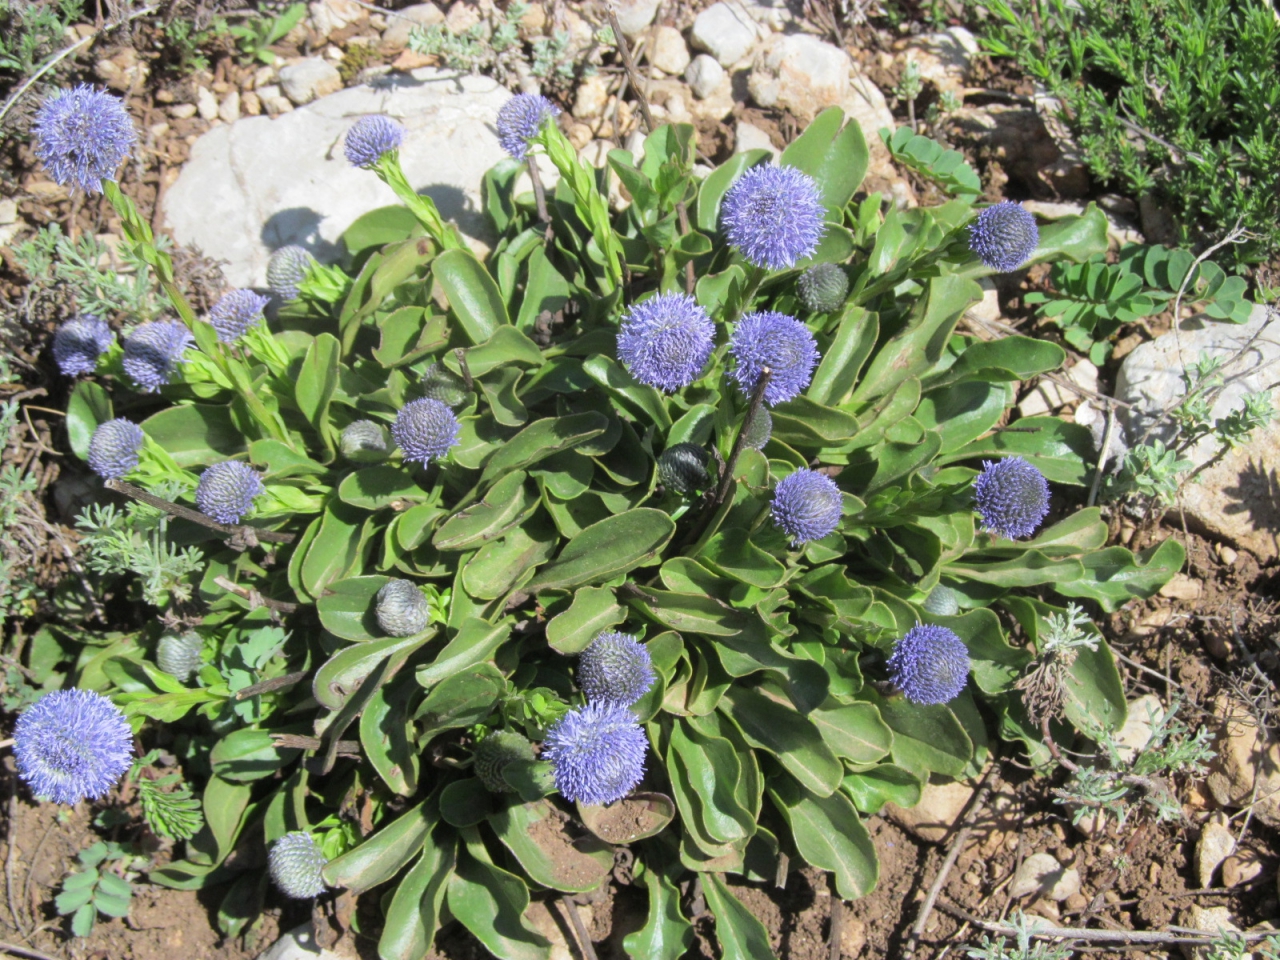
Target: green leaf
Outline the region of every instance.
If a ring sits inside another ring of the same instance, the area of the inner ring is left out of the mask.
[[[503,445],[488,459],[481,481],[490,481],[531,465],[554,454],[573,448],[605,433],[609,425],[608,418],[596,411],[560,417],[538,420],[523,429]]]
[[[781,585],[787,578],[787,571],[783,564],[768,553],[750,541],[748,531],[738,528],[727,528],[719,531],[699,553],[699,557],[727,576],[763,589],[769,589]]]
[[[867,894],[875,887],[878,877],[878,860],[870,836],[849,799],[839,791],[825,797],[814,796],[787,777],[770,779],[767,788],[777,808],[788,822],[797,850],[808,863],[834,874],[838,893],[843,899],[854,900]]]
[[[529,803],[509,804],[490,815],[489,822],[498,838],[511,852],[534,882],[555,890],[578,893],[596,889],[610,873],[613,865],[613,852],[610,846],[592,837],[577,837],[560,811],[547,801],[540,799]]]
[[[583,362],[583,370],[611,396],[632,413],[644,417],[658,429],[665,432],[671,427],[671,420],[662,396],[654,387],[638,383],[618,362],[602,354],[598,354]]]
[[[510,530],[500,538],[485,545],[467,562],[462,572],[462,582],[468,594],[477,599],[491,600],[503,597],[537,567],[548,559],[559,544],[558,534],[544,514],[539,514],[522,525]]]
[[[858,764],[874,763],[889,754],[893,741],[892,732],[882,719],[874,704],[863,702],[844,704],[830,698],[807,715],[819,730],[824,740],[837,756]]]
[[[431,542],[440,550],[457,551],[469,549],[496,538],[516,524],[537,506],[537,495],[530,491],[525,484],[526,474],[521,471],[514,471],[504,476],[494,484],[481,500],[450,517],[435,532]]]
[[[708,873],[701,875],[703,891],[708,906],[715,919],[715,933],[721,947],[721,960],[764,960],[775,957],[767,930],[757,917],[732,894],[725,883],[722,874]]]
[[[1180,571],[1186,559],[1184,547],[1175,539],[1169,538],[1157,546],[1146,549],[1136,556],[1124,547],[1116,546],[1083,554],[1079,559],[1084,573],[1079,578],[1053,581],[1053,589],[1062,596],[1088,598],[1097,601],[1104,611],[1112,614],[1130,600],[1150,598]]]
[[[376,596],[378,591],[390,581],[389,577],[372,575],[345,579],[331,584],[317,602],[316,607],[322,625],[333,634],[344,639],[361,642],[377,639],[385,636],[376,620]]]
[[[322,333],[317,336],[308,349],[297,377],[294,396],[299,410],[326,443],[331,444],[334,428],[328,417],[329,406],[338,382],[339,364],[342,348],[337,339],[328,333]]]
[[[423,801],[382,827],[355,847],[326,864],[321,873],[327,885],[346,888],[358,893],[371,888],[390,879],[404,867],[420,849],[428,831],[437,820],[433,802]]]
[[[1092,437],[1088,428],[1053,417],[1027,417],[1017,421],[1016,430],[1003,431],[978,439],[955,451],[941,456],[936,461],[938,467],[957,462],[1018,455],[1024,457],[1041,471],[1050,482],[1084,485],[1091,479],[1095,460]]]
[[[860,813],[868,815],[878,815],[885,804],[890,802],[905,808],[916,806],[922,796],[923,784],[920,778],[903,767],[887,763],[881,763],[870,768],[845,776],[841,789],[849,796]]]
[[[253,464],[263,469],[265,479],[276,480],[301,476],[323,476],[328,468],[310,458],[304,453],[295,450],[276,440],[266,439],[254,441],[249,447],[249,458]]]
[[[687,827],[691,818],[696,817],[709,838],[721,845],[747,839],[755,832],[756,816],[741,804],[734,793],[741,767],[733,744],[722,738],[709,736],[690,726],[687,721],[677,719],[672,725],[667,760],[671,769],[673,790]],[[673,763],[673,753],[678,760],[678,766]]]
[[[448,883],[448,907],[453,916],[477,937],[484,946],[500,960],[549,960],[551,943],[526,924],[523,915],[529,904],[529,891],[524,882],[514,875],[491,864],[482,862],[469,855],[458,857],[456,868]]]
[[[452,826],[460,828],[472,827],[484,821],[493,811],[498,801],[476,777],[468,777],[448,784],[441,792],[440,801],[441,818]]]
[[[411,796],[416,792],[420,769],[420,760],[416,743],[410,739],[409,716],[410,690],[416,679],[411,675],[404,675],[377,689],[361,714],[359,732],[363,753],[390,789],[402,796]]]
[[[940,453],[945,454],[961,448],[997,425],[1014,401],[1014,391],[1008,384],[966,380],[925,393],[914,415],[925,429],[937,429],[942,439]]]
[[[819,404],[837,406],[845,400],[857,381],[858,374],[875,345],[879,331],[878,316],[855,304],[848,304],[844,308],[835,336],[822,352],[822,358],[806,393],[808,398]]]
[[[819,447],[842,444],[853,437],[859,430],[858,420],[850,414],[823,405],[806,396],[801,396],[776,407],[772,410],[773,429],[772,436],[792,446]]]
[[[975,559],[955,561],[943,567],[945,575],[972,580],[1005,588],[1027,587],[1048,583],[1061,583],[1079,580],[1084,576],[1084,569],[1080,561],[1074,558],[1052,558],[1037,550],[1028,550],[1018,558],[998,562],[981,562]]]
[[[226,780],[241,781],[251,781],[271,776],[299,755],[301,751],[295,748],[278,747],[274,742],[270,731],[246,728],[233,731],[215,744],[209,756],[209,761],[216,776]]]
[[[418,736],[419,742],[424,743],[441,732],[471,725],[485,719],[507,688],[506,679],[489,663],[479,663],[446,678],[432,688],[415,713],[414,719],[422,724]]]
[[[247,783],[233,782],[215,775],[207,781],[201,800],[206,825],[215,843],[215,862],[220,863],[228,856],[234,847],[244,823],[253,788]]]
[[[388,660],[388,675],[413,653],[431,639],[435,631],[429,631],[408,638],[388,637],[356,644],[339,651],[323,664],[316,673],[312,688],[313,694],[322,705],[335,712],[339,711],[351,695],[361,684],[384,660]]]
[[[510,636],[511,622],[508,618],[495,624],[469,616],[462,620],[455,635],[430,664],[416,668],[415,673],[418,683],[425,688],[430,688],[446,678],[490,658],[494,651]]]
[[[331,500],[320,520],[320,525],[306,552],[299,571],[302,585],[310,595],[319,597],[328,585],[358,572],[364,565],[372,532],[371,517],[360,509]]]
[[[381,339],[379,347],[372,351],[372,355],[383,367],[392,368],[406,366],[445,346],[448,339],[448,332],[444,315],[427,315],[423,308],[414,306],[398,308],[379,321]]]
[[[842,764],[824,741],[818,727],[780,698],[764,694],[759,688],[747,688],[733,683],[724,693],[721,708],[735,723],[749,744],[772,753],[793,776],[816,795],[828,796],[835,790],[843,776]]]
[[[416,501],[426,500],[429,495],[414,479],[404,467],[396,467],[384,464],[362,468],[347,475],[339,486],[338,496],[344,503],[367,510],[377,510],[392,506],[403,509]]]
[[[1065,362],[1066,354],[1063,348],[1049,341],[1020,336],[1008,336],[997,340],[987,341],[971,340],[952,366],[929,382],[929,389],[965,380],[1012,381],[1028,380],[1037,375],[1056,370]]]
[[[598,634],[626,620],[626,613],[616,601],[612,588],[602,587],[585,587],[577,590],[568,609],[547,621],[546,632],[547,643],[555,650],[564,655],[574,655],[585,649]]]
[[[556,559],[541,569],[527,587],[531,590],[556,588],[569,589],[605,581],[638,567],[653,563],[674,534],[676,525],[665,512],[650,508],[636,508],[593,524],[571,539]]]
[[[810,175],[817,181],[828,220],[838,223],[842,222],[844,209],[861,184],[869,163],[869,152],[859,123],[855,120],[843,125],[844,115],[840,107],[829,107],[821,112],[784,151],[778,163],[795,167]]]
[[[891,755],[894,762],[924,778],[931,772],[957,778],[964,770],[973,752],[972,742],[960,723],[945,705],[924,705],[911,703],[902,697],[883,698],[869,687],[861,691],[860,697],[876,705],[883,720],[893,732]]]
[[[81,937],[87,937],[92,933],[96,922],[96,910],[93,905],[86,904],[75,911],[71,924],[71,929],[74,936]]]
[[[79,381],[67,401],[66,424],[69,444],[76,456],[83,460],[87,459],[89,444],[97,427],[103,423],[113,419],[114,415],[110,396],[100,384],[89,381]]]
[[[437,256],[432,265],[432,275],[443,289],[464,333],[473,344],[480,344],[489,339],[500,326],[510,324],[498,285],[472,253],[464,249],[445,250]]]
[[[511,365],[522,367],[538,367],[544,363],[543,354],[536,344],[517,328],[509,326],[501,326],[484,342],[465,351],[468,369],[474,377],[482,377],[493,371]],[[457,373],[462,373],[455,355],[446,355],[444,364]]]
[[[456,859],[457,841],[453,832],[438,825],[424,843],[421,856],[400,882],[386,910],[385,920],[378,946],[378,956],[383,960],[421,960],[428,953],[441,922],[441,911],[446,890]]]
[[[680,893],[668,873],[649,867],[636,876],[648,890],[649,909],[644,927],[623,937],[623,947],[632,960],[681,960],[693,945],[694,935],[692,925],[680,911]]]
[[[245,436],[233,421],[230,408],[226,406],[193,404],[173,406],[149,417],[140,424],[147,435],[166,451],[182,469],[207,465],[244,453],[246,449]]]
[[[577,804],[578,816],[584,826],[596,836],[608,843],[619,844],[632,843],[658,834],[674,820],[677,810],[670,797],[663,794],[650,792],[636,792],[608,806]],[[514,764],[504,769],[504,778],[511,782],[508,772]]]

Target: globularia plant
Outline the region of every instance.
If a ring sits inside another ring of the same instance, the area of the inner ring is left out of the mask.
[[[202,660],[189,688],[155,665],[154,637],[127,638],[80,669],[77,681],[111,693],[134,722],[178,723],[194,711],[213,733],[203,794],[207,827],[150,879],[181,888],[226,888],[225,929],[237,933],[254,915],[267,887],[239,849],[268,847],[275,881],[291,896],[374,890],[385,916],[378,951],[387,960],[423,958],[443,917],[456,917],[497,957],[547,957],[551,946],[522,915],[532,894],[587,891],[608,880],[617,844],[629,845],[651,906],[646,925],[623,942],[634,958],[677,958],[693,940],[679,882],[696,871],[727,955],[768,956],[767,933],[724,880],[772,878],[783,854],[828,871],[841,898],[872,889],[879,868],[863,819],[889,801],[910,806],[930,778],[969,778],[986,764],[993,736],[1022,742],[1039,763],[1047,754],[1015,683],[1037,656],[1040,631],[1070,597],[1110,610],[1159,588],[1183,562],[1174,541],[1140,554],[1108,546],[1099,510],[1061,511],[1094,463],[1088,431],[1048,416],[1006,422],[1018,383],[1062,364],[1058,345],[1015,335],[990,343],[957,331],[984,274],[1033,262],[1086,259],[1106,248],[1106,220],[1097,208],[1040,229],[1022,208],[976,211],[970,198],[909,211],[858,192],[868,157],[860,127],[824,111],[772,166],[754,150],[696,178],[692,126],[666,125],[648,134],[641,156],[614,149],[602,171],[584,164],[555,125],[549,103],[517,96],[498,118],[506,159],[484,176],[484,206],[499,239],[482,262],[402,175],[403,130],[387,118],[361,118],[345,139],[347,157],[391,185],[405,206],[370,211],[346,230],[347,273],[291,253],[272,268],[273,292],[287,300],[269,329],[250,293],[197,317],[173,285],[172,265],[106,169],[97,172],[133,243],[173,301],[178,317],[132,331],[121,354],[86,320],[62,337],[65,373],[80,376],[68,417],[72,437],[88,437],[137,391],[158,391],[169,405],[139,422],[146,439],[124,481],[195,505],[209,520],[182,533],[204,545]],[[1109,651],[1081,648],[1064,672],[1063,717],[1078,728],[1114,730],[1124,718],[1124,695]],[[515,187],[532,154],[548,156],[559,181],[526,195]],[[134,461],[112,434],[108,476]],[[613,176],[632,199],[619,214],[606,201]],[[43,154],[53,175],[67,181],[54,143]]]

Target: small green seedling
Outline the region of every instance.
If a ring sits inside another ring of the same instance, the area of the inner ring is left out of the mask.
[[[109,864],[118,863],[123,867],[131,857],[118,843],[100,841],[80,852],[77,859],[84,869],[67,875],[63,881],[62,890],[55,899],[55,909],[60,916],[71,915],[71,929],[74,936],[83,937],[92,934],[98,913],[111,917],[123,917],[128,914],[133,888],[130,882],[109,869]]]

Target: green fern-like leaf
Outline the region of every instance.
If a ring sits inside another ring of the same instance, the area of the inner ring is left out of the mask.
[[[195,835],[204,824],[200,801],[194,798],[188,785],[182,782],[167,793],[164,788],[176,783],[179,779],[176,773],[156,780],[138,779],[139,797],[142,805],[144,818],[153,832],[160,836],[174,840],[185,840]]]

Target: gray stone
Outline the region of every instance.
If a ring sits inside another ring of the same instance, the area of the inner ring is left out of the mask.
[[[326,950],[321,950],[315,942],[312,925],[307,923],[283,934],[275,943],[257,958],[257,960],[347,960],[345,956]]]
[[[1280,312],[1258,304],[1246,324],[1236,325],[1199,315],[1181,321],[1177,329],[1136,347],[1124,360],[1117,378],[1116,397],[1132,405],[1118,417],[1130,446],[1139,442],[1150,427],[1152,437],[1168,442],[1173,434],[1172,423],[1156,423],[1159,414],[1186,391],[1181,374],[1202,356],[1233,358],[1220,372],[1226,383],[1211,406],[1210,420],[1219,419],[1242,407],[1244,395],[1264,390],[1280,378]],[[1183,486],[1181,507],[1198,528],[1250,551],[1265,561],[1280,556],[1280,477],[1280,423],[1275,420],[1255,431],[1250,442],[1231,452],[1199,475],[1198,482]],[[1217,453],[1217,441],[1208,436],[1190,448],[1185,457],[1197,466],[1207,462]],[[1280,409],[1280,392],[1272,392],[1272,405]]]
[[[679,30],[664,25],[657,28],[654,32],[653,44],[648,55],[649,62],[664,73],[671,76],[680,76],[690,64],[690,52]]]
[[[1009,888],[1010,894],[1014,899],[1031,895],[1060,902],[1080,892],[1081,885],[1078,871],[1073,868],[1065,869],[1051,854],[1040,852],[1027,857],[1020,866]]]
[[[1217,937],[1227,933],[1242,933],[1241,929],[1233,920],[1228,907],[1202,907],[1194,904],[1190,909],[1190,913],[1188,926],[1192,929]],[[1210,945],[1202,946],[1190,943],[1182,943],[1181,948],[1186,960],[1208,960],[1212,949]]]
[[[920,801],[914,807],[904,808],[892,803],[885,805],[884,816],[922,840],[936,844],[947,837],[974,794],[975,786],[969,782],[954,781],[943,784],[926,783],[922,790]]]
[[[777,156],[778,150],[773,144],[768,133],[762,129],[745,121],[738,121],[735,127],[735,155],[756,149],[763,149],[769,151],[773,156]]]
[[[218,117],[226,123],[233,123],[240,118],[241,110],[241,99],[239,91],[233,90],[224,97],[218,109]]]
[[[851,61],[844,51],[815,37],[803,34],[772,36],[756,53],[748,80],[748,90],[753,100],[762,107],[774,107],[791,111],[802,123],[808,123],[824,108],[840,104],[848,95]]]
[[[735,6],[738,6],[760,25],[773,32],[784,32],[803,20],[803,0],[736,0]]]
[[[651,24],[661,3],[661,0],[623,0],[615,4],[615,11],[621,30],[626,37],[631,38],[638,36]]]
[[[948,91],[959,95],[963,89],[966,75],[970,68],[971,58],[979,53],[979,47],[975,37],[963,27],[953,27],[945,31],[924,36],[915,41],[907,48],[906,59],[915,61],[919,67],[922,79],[931,82],[941,91]]]
[[[1234,852],[1236,841],[1226,816],[1222,811],[1216,811],[1202,827],[1196,848],[1196,859],[1197,877],[1201,890],[1212,886],[1213,877],[1219,866]]]
[[[722,2],[717,2],[699,13],[693,25],[690,35],[692,45],[697,49],[707,51],[723,66],[731,66],[746,57],[760,36],[759,28],[753,19],[738,7]]]
[[[724,79],[726,75],[724,70],[716,59],[706,54],[698,54],[689,65],[685,72],[685,80],[696,98],[705,99],[713,95]]]
[[[415,27],[428,27],[444,22],[444,13],[434,3],[419,3],[394,12],[389,18],[388,26],[381,36],[382,47],[388,52],[398,52],[407,48],[410,35]]]
[[[310,20],[313,28],[325,38],[335,31],[368,17],[369,11],[354,0],[315,0],[309,4]]]
[[[273,119],[255,116],[212,130],[197,141],[178,179],[165,194],[162,211],[178,243],[193,243],[213,258],[227,260],[223,273],[234,287],[262,285],[270,251],[289,244],[301,244],[324,262],[336,262],[343,254],[337,240],[354,219],[377,207],[398,203],[393,193],[371,172],[351,167],[342,155],[342,138],[358,116],[381,112],[402,122],[408,133],[399,155],[409,182],[433,198],[445,219],[453,221],[480,252],[493,239],[479,203],[481,176],[504,155],[493,132],[497,112],[510,94],[491,79],[423,67],[387,86],[355,86]]]
[[[283,67],[279,70],[279,82],[284,94],[293,104],[301,106],[342,89],[342,80],[338,68],[321,57],[310,57]]]
[[[208,88],[203,86],[198,86],[196,90],[196,106],[201,118],[207,121],[212,121],[218,117],[219,106],[216,98]]]
[[[1145,694],[1128,703],[1126,720],[1114,738],[1118,745],[1117,752],[1124,763],[1131,763],[1139,752],[1149,743],[1152,735],[1152,726],[1164,717],[1164,708],[1156,694]]]

